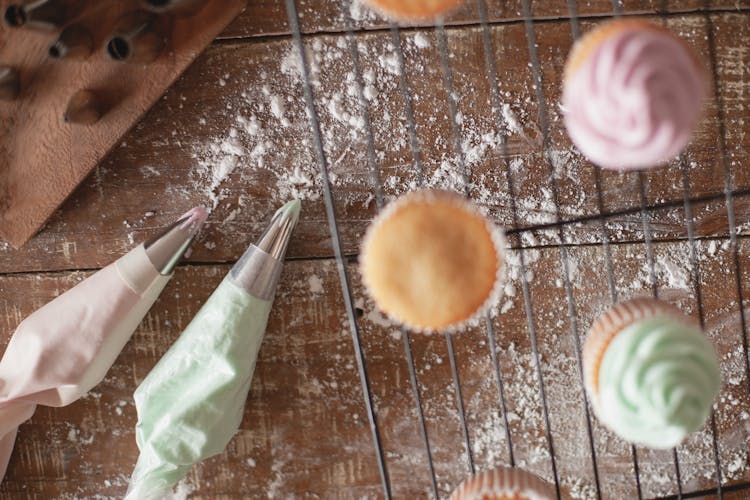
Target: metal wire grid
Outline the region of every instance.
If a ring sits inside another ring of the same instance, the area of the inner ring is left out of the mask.
[[[555,222],[521,227],[515,200],[516,196],[504,128],[498,80],[486,0],[476,0],[479,14],[486,68],[510,198],[512,226],[507,232],[513,234],[556,228],[562,269],[562,274],[577,362],[597,499],[602,496],[590,411],[583,385],[581,337],[577,322],[576,305],[571,282],[565,228],[574,224],[598,221],[612,304],[619,299],[615,282],[607,220],[615,217],[640,213],[653,297],[659,296],[649,214],[670,208],[683,207],[690,251],[691,272],[700,324],[704,322],[699,261],[697,251],[692,206],[697,203],[725,200],[737,296],[739,305],[746,378],[750,385],[750,362],[733,198],[750,195],[750,189],[734,190],[728,158],[723,97],[719,85],[714,29],[707,0],[703,11],[707,28],[711,75],[718,114],[721,161],[724,177],[724,190],[722,194],[691,198],[687,165],[684,155],[678,159],[682,180],[683,199],[648,205],[643,172],[638,173],[640,206],[616,211],[605,211],[601,175],[599,169],[594,169],[598,214],[563,220],[556,176],[550,175],[550,186],[555,209]],[[321,173],[325,206],[362,388],[385,498],[393,498],[382,445],[348,274],[346,269],[328,172],[329,163],[324,151],[320,124],[295,0],[285,0],[293,41],[301,60],[304,96],[312,130],[313,145]],[[561,492],[537,338],[529,282],[526,276],[524,249],[522,244],[518,249],[524,305],[541,400],[545,432],[557,497]],[[541,66],[538,58],[534,17],[530,0],[522,0],[522,16],[527,40],[544,153],[550,172],[554,174]],[[357,42],[349,15],[345,12],[347,42],[353,66],[360,108],[364,118],[367,155],[378,211],[384,203],[369,111],[364,94],[364,86]],[[464,195],[470,196],[469,170],[465,160],[457,114],[457,106],[444,26],[438,21],[434,27],[437,34],[443,80],[447,95],[453,142],[464,181]],[[424,173],[404,55],[399,26],[392,24],[390,30],[399,69],[399,89],[404,102],[412,156],[419,186],[424,184]],[[716,489],[683,493],[679,460],[676,449],[673,450],[677,495],[668,498],[691,498],[713,493],[721,500],[725,492],[750,489],[750,483],[723,486],[715,414],[711,411],[710,426],[716,470]],[[434,497],[439,498],[437,482],[408,331],[402,328],[404,349]],[[485,321],[508,449],[508,463],[513,467],[515,460],[507,416],[503,380],[499,365],[492,321],[488,312]],[[468,473],[474,474],[474,464],[451,334],[446,333],[445,337],[465,447]],[[575,40],[581,35],[576,0],[567,0],[572,35]],[[642,496],[637,448],[632,446],[631,451],[634,469],[634,479],[639,500]],[[661,0],[658,11],[664,22],[670,13],[666,0]],[[612,0],[614,18],[623,14],[619,0]]]

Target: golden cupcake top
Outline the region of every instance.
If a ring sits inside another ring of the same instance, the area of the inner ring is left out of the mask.
[[[393,19],[405,21],[413,21],[426,20],[446,14],[455,9],[462,4],[464,0],[365,0],[366,3],[375,10]]]
[[[504,265],[504,243],[501,232],[469,202],[458,195],[442,191],[425,190],[406,195],[394,202],[372,223],[363,241],[360,262],[362,277],[368,292],[382,310],[393,319],[417,330],[428,331],[455,329],[494,302],[499,293]]]

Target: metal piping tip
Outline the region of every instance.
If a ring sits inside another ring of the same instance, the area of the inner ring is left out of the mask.
[[[230,271],[229,278],[237,285],[254,295],[266,300],[272,299],[277,285],[287,247],[292,233],[299,219],[301,204],[297,199],[287,203],[274,214],[268,227],[256,243],[250,246]]]
[[[278,260],[283,260],[291,234],[298,221],[301,208],[301,204],[299,200],[292,200],[280,208],[274,215],[267,229],[257,241],[256,246],[273,257]]]
[[[202,207],[195,207],[181,216],[178,220],[167,228],[163,232],[144,243],[144,248],[150,261],[162,275],[170,275],[187,250],[196,235],[203,225],[208,216],[208,212]]]

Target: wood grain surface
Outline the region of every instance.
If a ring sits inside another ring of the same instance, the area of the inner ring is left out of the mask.
[[[225,453],[194,468],[179,490],[194,498],[382,498],[383,494],[331,241],[299,71],[283,1],[255,1],[184,74],[50,220],[44,230],[20,250],[0,246],[0,346],[4,346],[22,318],[164,226],[189,207],[203,203],[213,210],[208,226],[103,383],[81,401],[62,409],[42,408],[22,427],[0,499],[122,497],[136,458],[132,393],[278,206],[295,195],[303,200],[302,218],[292,242],[241,428]],[[654,241],[653,273],[659,295],[694,315],[703,314],[707,331],[720,353],[724,384],[716,412],[718,453],[724,485],[750,480],[750,394],[735,278],[738,271],[744,298],[749,294],[750,196],[733,197],[739,271],[730,242],[717,101],[713,97],[682,165],[643,174],[646,204],[674,204],[647,212],[644,233],[638,174],[601,173],[603,210],[631,212],[607,217],[604,236],[599,221],[564,225],[571,296],[567,296],[557,229],[521,230],[510,240],[509,285],[491,318],[507,412],[503,412],[485,322],[453,337],[471,450],[477,470],[509,463],[511,448],[517,464],[550,480],[554,479],[530,327],[535,327],[557,471],[566,497],[595,498],[595,485],[575,347],[594,318],[612,302],[608,271],[611,267],[617,298],[652,294],[646,239]],[[378,207],[346,27],[350,16],[361,63],[376,152],[377,173],[386,201],[419,185],[390,26],[355,2],[298,1],[315,95],[336,210],[383,447],[394,498],[432,498],[431,481],[400,330],[380,315],[361,288],[356,266],[359,239]],[[472,198],[503,226],[514,226],[504,162],[510,162],[521,229],[556,222],[550,187],[558,183],[563,220],[594,217],[600,213],[593,166],[575,151],[561,126],[559,106],[561,71],[572,40],[567,2],[533,2],[535,23],[554,170],[552,176],[540,142],[538,112],[520,2],[490,2],[490,30],[504,110],[518,125],[500,127],[493,114],[481,32],[474,3],[448,17],[446,32],[460,120],[461,141],[470,176]],[[750,2],[711,2],[696,1],[668,2],[667,25],[693,45],[709,65],[714,50],[732,190],[749,189],[750,107]],[[462,191],[465,186],[452,134],[435,28],[409,27],[400,34],[426,185]],[[444,498],[469,472],[445,336],[410,336],[440,498]],[[632,451],[591,417],[592,431],[603,498],[636,497]],[[713,488],[716,476],[712,435],[707,427],[677,450],[683,492]],[[678,493],[672,453],[637,449],[644,498]],[[577,1],[583,31],[612,12],[609,0]],[[665,2],[625,1],[622,9],[662,22],[656,12]],[[690,196],[708,198],[691,206],[698,240],[691,246],[683,201],[685,181]],[[519,249],[523,248],[533,321],[527,320]],[[500,133],[508,137],[509,158],[498,148]]]
[[[91,32],[95,51],[84,60],[52,59],[48,54],[49,47],[59,34],[12,28],[5,24],[0,25],[0,61],[19,71],[21,92],[16,100],[0,102],[0,152],[2,156],[0,163],[0,239],[19,247],[35,234],[48,218],[123,136],[142,116],[195,58],[241,10],[245,3],[241,0],[213,2],[194,16],[172,19],[163,15],[158,22],[166,43],[160,56],[147,64],[135,62],[124,63],[112,60],[104,48],[121,18],[137,7],[136,2],[119,0],[115,2],[95,2],[76,20]],[[80,90],[89,90],[96,94],[103,112],[101,119],[93,124],[68,123],[63,118],[70,98]],[[13,2],[0,2],[1,13]]]

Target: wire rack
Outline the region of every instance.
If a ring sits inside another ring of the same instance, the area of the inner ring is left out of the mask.
[[[719,152],[723,175],[723,192],[700,197],[691,195],[687,162],[684,155],[677,159],[681,175],[682,199],[647,203],[645,174],[637,173],[640,205],[613,211],[604,210],[601,172],[593,169],[598,213],[563,219],[558,182],[554,175],[550,175],[550,187],[555,208],[553,222],[522,226],[515,200],[517,191],[511,174],[507,138],[501,131],[499,144],[507,177],[512,223],[506,233],[513,235],[542,230],[552,230],[556,234],[570,325],[570,334],[574,341],[580,388],[587,425],[587,447],[590,454],[596,497],[603,497],[590,411],[583,386],[581,346],[582,331],[578,323],[576,302],[572,288],[566,229],[575,224],[596,223],[604,252],[610,299],[614,304],[618,299],[607,221],[626,215],[640,215],[652,294],[659,297],[650,216],[662,211],[681,207],[684,211],[692,279],[700,324],[704,323],[700,262],[697,251],[693,206],[709,202],[724,202],[728,220],[728,236],[735,280],[732,284],[739,304],[744,304],[739,248],[735,219],[735,199],[750,196],[750,189],[734,189],[728,153],[724,102],[720,89],[714,26],[707,1],[702,10],[707,28],[713,95],[718,112]],[[326,155],[311,77],[311,72],[295,0],[285,0],[293,42],[301,59],[304,97],[311,126],[314,152],[319,165],[327,217],[364,399],[385,499],[392,498],[391,484],[381,438],[359,327],[328,174],[329,161]],[[517,247],[520,263],[520,274],[526,318],[542,408],[545,435],[556,493],[560,498],[561,490],[540,353],[523,245]],[[536,22],[530,0],[523,0],[520,21],[524,25],[545,162],[554,174],[542,71],[537,51]],[[382,210],[384,202],[371,119],[364,93],[362,65],[351,17],[345,13],[345,32],[365,127],[366,151],[377,208]],[[443,82],[446,91],[453,145],[463,177],[465,196],[470,194],[469,170],[462,145],[454,83],[444,25],[439,20],[433,27],[437,36]],[[405,59],[400,28],[393,23],[390,33],[399,68],[399,90],[404,102],[413,164],[417,173],[417,184],[424,184],[424,171]],[[712,411],[708,424],[711,436],[715,469],[715,487],[707,490],[684,492],[680,462],[676,449],[671,450],[677,491],[669,498],[689,498],[711,495],[721,498],[731,491],[750,490],[750,483],[723,485],[715,412]],[[498,131],[504,130],[498,76],[486,0],[475,0],[482,34],[486,74],[489,82],[495,123]],[[402,328],[403,346],[434,499],[440,496],[409,334]],[[485,321],[489,347],[507,445],[508,464],[516,465],[493,324],[488,312]],[[445,333],[445,339],[465,448],[468,472],[474,474],[475,468],[452,335]],[[747,320],[743,306],[739,308],[745,375],[750,381],[750,357],[748,353]],[[577,1],[566,0],[572,38],[577,39],[581,34]],[[637,448],[630,446],[637,498],[643,498]],[[673,13],[663,0],[655,11],[665,21]],[[620,1],[612,0],[612,17],[624,15]]]

